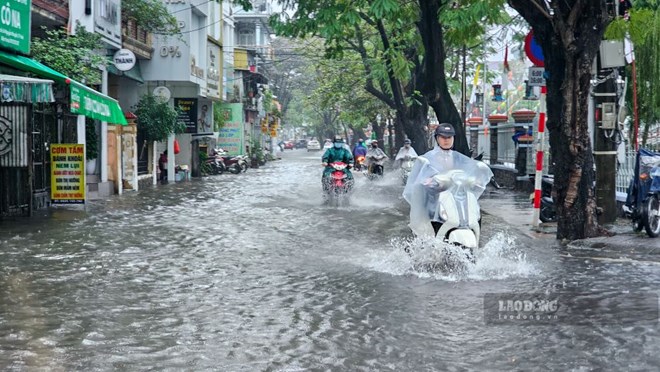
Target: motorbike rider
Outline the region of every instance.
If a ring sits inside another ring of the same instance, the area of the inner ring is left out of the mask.
[[[329,183],[327,180],[334,169],[330,164],[337,162],[342,162],[348,165],[346,169],[344,170],[349,181],[353,181],[353,176],[350,170],[351,165],[353,162],[353,157],[350,151],[344,145],[343,139],[339,136],[334,136],[333,147],[327,149],[322,158],[322,164],[325,168],[322,177],[322,182],[324,190],[326,190]]]
[[[383,167],[384,161],[388,158],[386,154],[378,146],[378,141],[374,139],[371,143],[371,148],[367,152],[366,156],[368,168],[370,173],[374,174],[383,175]]]
[[[417,159],[418,155],[415,150],[411,146],[411,140],[407,138],[404,142],[404,146],[400,148],[400,149],[395,158],[396,166],[400,167],[403,162],[407,160],[412,160]]]
[[[438,185],[433,179],[434,175],[443,174],[453,170],[460,170],[475,178],[471,191],[478,198],[485,189],[493,174],[489,167],[485,164],[470,158],[458,152],[453,150],[455,131],[453,125],[446,123],[441,123],[434,132],[436,146],[431,150],[417,158],[408,178],[403,194],[404,199],[410,204],[410,227],[415,235],[420,236],[426,235],[435,236],[444,221],[438,214],[437,205],[440,192],[444,191],[443,185]]]
[[[357,143],[354,147],[352,152],[355,159],[356,159],[355,168],[357,170],[361,170],[361,164],[358,163],[357,160],[358,157],[361,156],[366,158],[367,151],[367,147],[365,146],[364,141],[361,137]]]

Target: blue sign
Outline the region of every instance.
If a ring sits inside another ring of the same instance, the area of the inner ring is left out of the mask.
[[[533,35],[533,31],[530,31],[527,35],[524,42],[525,52],[527,56],[534,65],[540,67],[544,67],[544,60],[543,51],[540,45],[536,40]]]

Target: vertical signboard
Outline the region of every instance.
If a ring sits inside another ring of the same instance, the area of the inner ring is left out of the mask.
[[[27,55],[30,51],[31,27],[31,0],[9,0],[3,2],[0,6],[0,44],[6,48],[14,50]]]
[[[174,98],[174,106],[179,109],[178,120],[184,123],[186,127],[186,133],[197,133],[198,102],[197,98]]]
[[[220,99],[220,94],[221,88],[220,83],[220,79],[222,71],[222,55],[219,46],[208,42],[207,47],[207,54],[208,58],[206,79],[207,77],[207,97],[213,99]]]
[[[244,125],[242,104],[238,103],[233,103],[231,104],[225,104],[222,106],[222,110],[224,125],[220,130],[217,143],[217,146],[227,151],[231,155],[244,155]]]
[[[85,149],[83,144],[51,144],[51,151],[50,155],[51,167],[51,202],[55,204],[81,204],[85,203],[85,178],[84,159]]]
[[[95,31],[102,36],[103,40],[117,48],[121,48],[122,39],[121,36],[121,8],[119,0],[95,0],[95,18],[94,16]]]

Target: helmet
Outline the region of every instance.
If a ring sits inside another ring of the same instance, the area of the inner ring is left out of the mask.
[[[333,142],[336,142],[334,143],[338,142],[342,143],[344,142],[342,137],[338,136],[335,136],[333,140]]]
[[[363,143],[364,141],[365,140],[361,138],[357,141],[360,143]]]
[[[442,123],[435,129],[434,133],[434,137],[441,136],[446,138],[455,136],[455,132],[454,128],[451,124],[447,123]]]
[[[378,144],[378,141],[377,140],[373,140],[372,139],[371,144]]]
[[[409,139],[405,139],[404,142],[404,144],[411,144],[411,140]]]

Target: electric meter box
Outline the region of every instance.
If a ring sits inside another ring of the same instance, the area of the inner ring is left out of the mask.
[[[605,102],[601,104],[601,114],[602,112],[601,127],[602,129],[606,129],[608,130],[615,129],[616,121],[616,104],[612,102]]]
[[[612,68],[625,66],[626,63],[625,58],[624,45],[622,41],[617,41],[605,40],[601,42],[600,49],[600,58],[601,68]]]

